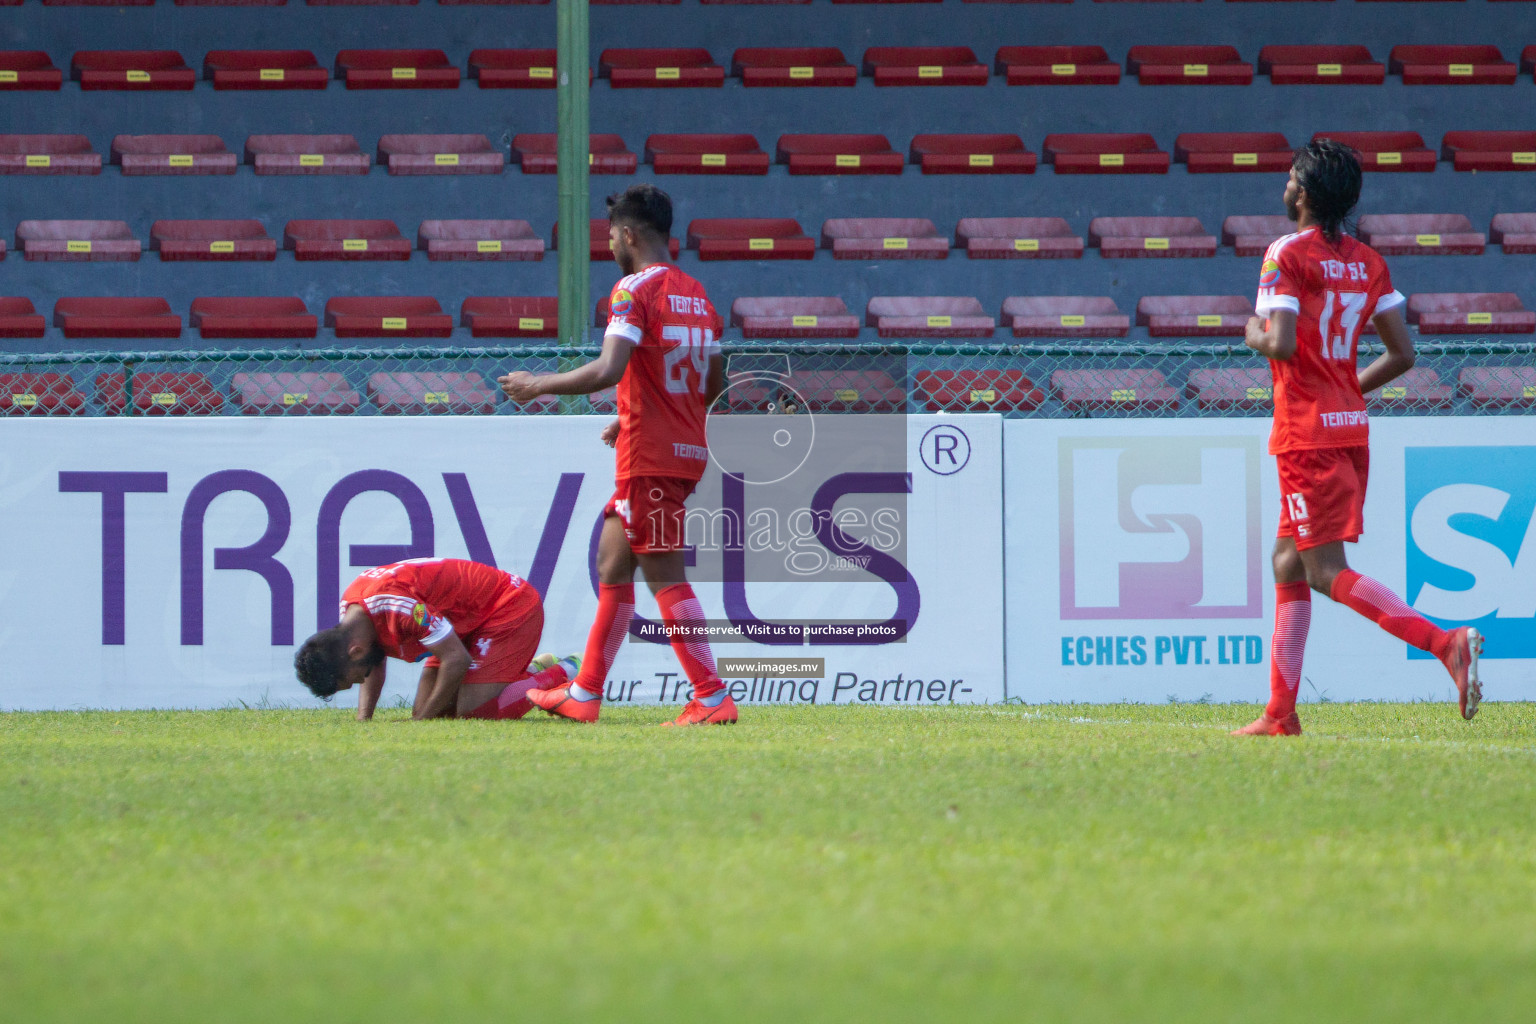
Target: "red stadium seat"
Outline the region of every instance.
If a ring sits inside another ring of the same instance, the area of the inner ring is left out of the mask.
[[[240,372],[233,375],[231,381],[231,399],[241,413],[249,415],[308,415],[351,414],[362,405],[362,396],[340,372]]]
[[[1091,220],[1089,228],[1089,245],[1100,249],[1102,256],[1113,258],[1162,258],[1215,256],[1218,239],[1206,232],[1199,219],[1191,217],[1100,217]]]
[[[366,174],[372,162],[371,156],[363,152],[352,135],[250,135],[245,146],[245,162],[253,166],[254,172],[259,175],[292,174],[320,175],[331,174]]]
[[[543,258],[545,245],[526,220],[426,220],[419,226],[417,248],[427,251],[429,260],[472,261],[498,260],[507,261],[537,261]]]
[[[1442,158],[1453,162],[1456,171],[1536,171],[1536,131],[1453,131],[1446,133],[1442,141]]]
[[[1522,72],[1531,73],[1536,79],[1536,44],[1532,44],[1527,46],[1522,50],[1521,55],[1520,67]]]
[[[190,323],[206,339],[287,338],[315,338],[318,331],[318,318],[309,313],[302,299],[295,297],[220,297],[198,297],[192,301]]]
[[[721,87],[725,77],[724,69],[713,61],[707,50],[700,48],[610,48],[602,51],[599,58],[598,76],[610,80],[612,88],[661,87]]]
[[[493,412],[501,394],[500,390],[478,372],[382,372],[369,375],[367,387],[368,397],[383,414],[449,413],[454,414],[488,414]]]
[[[1044,394],[1022,370],[923,370],[916,374],[914,399],[928,412],[997,412],[1034,410],[1044,401]]]
[[[333,220],[291,220],[284,227],[284,248],[294,251],[296,260],[409,260],[412,243],[402,235],[392,220],[337,219]]]
[[[1187,164],[1190,173],[1272,172],[1287,172],[1292,165],[1293,151],[1283,134],[1276,132],[1249,132],[1245,133],[1185,133],[1177,136],[1175,142],[1175,161]]]
[[[395,6],[416,5],[420,0],[304,0],[308,6]]]
[[[553,296],[516,296],[512,297],[467,297],[461,307],[460,325],[469,328],[473,337],[522,338],[558,338],[558,298]]]
[[[1147,369],[1092,368],[1052,371],[1050,386],[1059,401],[1071,411],[1152,410],[1172,410],[1179,405],[1178,390],[1168,386],[1162,371]]]
[[[789,388],[806,403],[805,411],[813,413],[893,413],[905,409],[907,397],[905,390],[886,372],[878,370],[856,369],[828,369],[824,370],[801,370],[792,373],[787,383]]]
[[[0,297],[0,338],[42,338],[46,332],[46,322],[43,316],[37,313],[30,299],[22,297]]]
[[[1086,174],[1167,173],[1170,165],[1170,155],[1159,149],[1150,135],[1142,133],[1100,133],[1096,134],[1047,134],[1043,145],[1045,162],[1053,164],[1057,174]]]
[[[62,71],[54,66],[48,54],[42,51],[0,51],[0,91],[56,91],[62,87]]]
[[[1402,172],[1432,172],[1437,161],[1436,154],[1425,146],[1423,138],[1417,132],[1405,131],[1386,132],[1318,132],[1312,139],[1329,138],[1354,148],[1361,156],[1362,169],[1367,170]]]
[[[1177,295],[1173,296],[1146,296],[1138,301],[1136,317],[1137,325],[1146,327],[1151,337],[1241,337],[1245,334],[1246,324],[1255,314],[1252,300],[1239,296]]]
[[[589,238],[590,260],[594,262],[608,262],[614,260],[609,239],[609,221],[605,218],[592,218],[589,222]],[[674,237],[669,239],[669,253],[675,260],[681,251],[680,241]],[[552,229],[550,250],[559,249],[559,225],[557,221]]]
[[[175,6],[281,6],[286,4],[288,0],[174,0]]]
[[[738,297],[731,306],[731,326],[741,329],[743,337],[751,339],[762,338],[856,338],[860,329],[858,318],[850,312],[841,297]]]
[[[203,78],[212,81],[216,90],[265,90],[326,89],[330,76],[328,70],[321,66],[312,52],[307,50],[217,50],[206,53],[203,64]]]
[[[1373,59],[1368,48],[1361,45],[1268,45],[1260,49],[1258,64],[1259,73],[1268,74],[1272,84],[1347,84],[1375,85],[1384,83],[1386,67]]]
[[[209,415],[219,413],[225,401],[219,391],[204,374],[195,372],[162,372],[158,373],[134,373],[131,383],[131,404],[137,415]],[[97,398],[107,415],[119,415],[128,407],[130,385],[122,372],[99,374],[96,378]]]
[[[903,156],[892,149],[885,135],[861,134],[786,134],[779,138],[776,149],[776,163],[788,165],[790,174],[900,174],[905,162]]]
[[[469,55],[469,77],[478,81],[480,88],[520,88],[553,89],[556,85],[557,51],[553,49],[475,49]]]
[[[1408,370],[1388,384],[1365,394],[1368,409],[1374,412],[1396,409],[1415,412],[1430,408],[1448,409],[1452,404],[1455,392],[1453,388],[1442,383],[1437,372],[1428,368],[1415,368]]]
[[[687,247],[698,251],[700,260],[706,260],[813,259],[817,243],[805,234],[798,221],[788,218],[729,218],[725,219],[696,219],[689,224],[687,232]]]
[[[262,222],[252,219],[240,220],[158,220],[151,225],[150,250],[159,252],[161,261],[197,261],[274,260],[276,255],[276,241],[268,236]]]
[[[924,174],[1033,174],[1036,168],[1037,156],[1026,149],[1019,136],[1006,134],[921,134],[912,139],[909,155],[911,164],[920,165]]]
[[[1460,214],[1369,214],[1359,217],[1358,232],[1360,239],[1384,255],[1481,255],[1486,247],[1487,235],[1476,231],[1468,218]]]
[[[964,247],[970,259],[1057,258],[1081,258],[1084,248],[1084,240],[1075,234],[1063,218],[962,218],[956,227],[955,247]]]
[[[866,325],[877,329],[880,338],[991,338],[995,332],[996,320],[986,314],[978,299],[970,297],[897,296],[878,296],[870,299],[866,309]]]
[[[1222,410],[1248,410],[1271,407],[1273,399],[1273,388],[1270,370],[1263,365],[1228,368],[1198,368],[1190,371],[1185,388],[1185,397],[1194,398],[1199,408]]]
[[[84,407],[86,399],[68,374],[56,373],[0,373],[0,413],[16,415],[76,414]],[[0,298],[0,305],[7,301]]]
[[[1284,215],[1233,215],[1224,219],[1222,229],[1222,244],[1233,247],[1237,256],[1247,257],[1262,256],[1275,240],[1295,231],[1297,225]]]
[[[1130,48],[1127,58],[1127,71],[1136,75],[1141,84],[1246,85],[1252,83],[1254,72],[1253,65],[1243,61],[1235,48],[1228,45],[1137,45]]]
[[[1536,407],[1536,368],[1525,366],[1486,366],[1462,369],[1458,375],[1458,389],[1473,405],[1481,407]]]
[[[121,166],[124,175],[159,175],[234,174],[238,161],[237,155],[229,151],[221,138],[215,135],[117,135],[111,144],[110,163]]]
[[[659,173],[757,175],[767,175],[770,158],[751,134],[653,134],[645,140],[645,160]]]
[[[825,221],[822,228],[821,247],[832,250],[834,259],[947,259],[950,242],[937,231],[932,221],[921,218],[838,218]]]
[[[452,65],[443,51],[431,49],[347,49],[337,53],[334,77],[344,80],[348,89],[390,89],[459,88],[461,70]]]
[[[0,136],[0,174],[61,175],[65,174],[86,175],[100,174],[102,166],[101,155],[93,151],[87,136],[57,134],[35,135],[12,134]]]
[[[1407,322],[1417,325],[1422,333],[1485,334],[1531,333],[1536,330],[1536,313],[1526,309],[1516,293],[1415,293],[1408,298]]]
[[[80,82],[81,90],[192,90],[196,81],[196,73],[176,51],[78,51],[71,59],[71,77]]]
[[[136,261],[141,257],[141,243],[133,235],[126,222],[107,220],[26,220],[17,225],[16,244],[27,260],[113,262]]]
[[[1130,318],[1120,312],[1111,298],[1092,296],[1014,296],[1006,298],[1002,307],[1002,319],[1016,337],[1083,338],[1123,337],[1129,332]]]
[[[1397,45],[1390,51],[1389,69],[1392,74],[1401,76],[1404,84],[1514,84],[1518,74],[1518,65],[1504,60],[1497,46],[1487,45]]]
[[[173,313],[168,302],[161,298],[115,297],[64,297],[56,301],[53,314],[54,326],[62,329],[66,338],[178,338],[182,330],[182,319]]]
[[[918,46],[914,47],[872,47],[866,50],[863,59],[863,73],[873,78],[876,86],[952,85],[985,85],[989,76],[989,69],[978,61],[973,49],[965,46]]]
[[[423,296],[379,296],[369,297],[350,296],[332,298],[325,304],[324,326],[334,329],[338,338],[397,338],[450,337],[453,330],[453,318],[444,312],[435,298]]]
[[[800,5],[809,4],[812,0],[699,0],[702,5],[736,5],[740,4],[761,5]]]
[[[556,173],[558,162],[557,135],[553,133],[524,133],[514,135],[511,141],[512,162],[521,165],[524,173]],[[638,156],[628,150],[621,137],[616,134],[592,134],[589,138],[589,171],[594,174],[634,174],[638,165]]]
[[[1121,80],[1121,67],[1110,60],[1105,50],[1098,46],[1005,46],[997,51],[995,59],[996,72],[1005,76],[1008,85],[1059,85],[1092,84],[1113,85]]]
[[[830,47],[757,47],[738,49],[733,53],[731,75],[740,78],[744,87],[854,86],[859,74],[858,69],[847,62],[841,50]]]
[[[1502,213],[1494,216],[1490,226],[1490,237],[1492,241],[1501,245],[1504,254],[1536,254],[1536,213]]]
[[[387,166],[390,175],[501,174],[507,157],[492,145],[484,134],[386,134],[381,137],[378,146],[378,162]]]

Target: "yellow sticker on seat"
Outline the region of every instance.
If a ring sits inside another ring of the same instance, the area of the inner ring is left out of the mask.
[[[845,403],[851,403],[856,402],[859,398],[859,393],[853,389],[840,389],[835,392],[837,399]]]
[[[168,156],[168,165],[172,167],[192,167],[195,163],[194,157],[189,154],[172,154]]]
[[[283,405],[290,406],[306,403],[309,397],[308,393],[283,393],[282,398]]]
[[[1316,74],[1321,77],[1334,77],[1341,76],[1343,72],[1343,65],[1336,63],[1320,63],[1316,65]]]
[[[861,163],[861,158],[858,154],[850,155],[840,155],[835,156],[835,165],[839,167],[859,167]]]
[[[926,319],[927,326],[938,328],[946,328],[952,326],[952,317],[948,315],[928,315]]]
[[[1170,246],[1170,240],[1165,237],[1147,237],[1143,239],[1144,250],[1168,250]]]
[[[1235,166],[1256,166],[1258,162],[1258,153],[1248,153],[1238,152],[1232,154],[1232,161]]]
[[[430,392],[423,393],[423,402],[427,405],[441,404],[445,405],[450,403],[450,394],[447,392]]]
[[[391,74],[393,79],[402,80],[414,80],[417,76],[417,69],[413,67],[396,67],[391,69]]]
[[[1475,71],[1474,65],[1470,64],[1450,64],[1448,67],[1448,75],[1456,77],[1469,77],[1473,75]]]
[[[770,238],[750,238],[748,241],[750,250],[757,251],[771,251],[774,247],[774,239]]]
[[[258,78],[262,81],[285,81],[285,69],[260,69]]]
[[[1415,236],[1415,243],[1420,246],[1431,247],[1441,245],[1441,235],[1437,234],[1419,234]]]
[[[460,155],[456,153],[438,153],[434,155],[434,164],[437,166],[458,166],[460,163]]]
[[[1038,252],[1040,248],[1040,243],[1038,239],[1032,238],[1017,238],[1013,240],[1013,247],[1015,251],[1024,252]]]
[[[369,242],[365,239],[343,239],[342,245],[344,251],[367,251]]]
[[[883,248],[887,250],[907,250],[910,241],[906,238],[902,237],[900,238],[883,238]]]
[[[1136,389],[1113,389],[1110,395],[1111,400],[1115,402],[1128,402],[1135,401],[1136,397]]]
[[[408,319],[401,317],[384,317],[381,321],[381,327],[385,330],[405,330],[408,325]]]
[[[209,253],[233,253],[235,250],[235,243],[231,240],[220,240],[209,242]]]
[[[151,76],[148,72],[141,70],[129,70],[125,72],[126,80],[130,82],[150,82]]]
[[[15,83],[19,81],[19,75],[17,71],[13,70],[0,70],[0,83],[7,84]]]
[[[659,80],[676,80],[680,79],[680,68],[676,67],[657,67],[655,70],[655,77]]]
[[[1245,391],[1246,400],[1259,401],[1270,400],[1272,397],[1272,389],[1268,387],[1248,387]]]
[[[32,155],[30,154],[25,156],[25,166],[46,168],[51,166],[51,155]]]
[[[814,327],[818,325],[819,318],[814,315],[794,315],[791,319],[793,327]]]
[[[323,166],[325,161],[325,156],[322,154],[300,154],[299,159],[300,166],[311,167],[316,167]]]
[[[1530,399],[1536,399],[1536,385],[1532,385],[1526,384],[1523,389],[1523,398]]]
[[[1184,64],[1184,75],[1187,77],[1204,77],[1208,76],[1208,65],[1204,64]]]
[[[970,391],[970,402],[975,403],[991,403],[996,401],[997,395],[995,389],[974,389]]]
[[[807,66],[793,66],[788,69],[790,78],[795,79],[812,79],[814,76],[815,67]]]
[[[176,393],[172,392],[153,392],[150,396],[150,402],[155,405],[166,407],[172,406],[178,404],[178,397]]]
[[[994,156],[991,154],[968,154],[968,161],[970,167],[992,167],[995,165]]]
[[[1384,399],[1401,399],[1406,397],[1407,391],[1406,387],[1402,386],[1386,386],[1381,389],[1380,396]]]
[[[518,321],[518,329],[525,331],[540,331],[544,329],[545,323],[544,318],[520,317]]]
[[[943,66],[919,66],[918,73],[920,78],[942,78],[943,74]]]
[[[1223,317],[1218,314],[1199,314],[1197,317],[1197,326],[1202,327],[1218,327],[1222,325]]]
[[[1060,325],[1064,327],[1080,327],[1085,326],[1086,320],[1086,316],[1079,314],[1064,314],[1059,316]]]
[[[528,74],[530,78],[545,79],[553,79],[554,75],[554,67],[535,66],[528,68]]]
[[[1124,154],[1116,153],[1101,153],[1099,156],[1099,166],[1112,166],[1117,167],[1124,166],[1125,162],[1125,158]]]
[[[1513,164],[1536,165],[1536,151],[1519,151],[1511,153],[1511,160]]]
[[[1474,312],[1466,314],[1466,323],[1470,325],[1489,325],[1493,322],[1493,317],[1492,313],[1486,312]]]
[[[1050,68],[1051,74],[1055,76],[1066,76],[1075,75],[1077,71],[1077,65],[1074,63],[1063,63],[1059,64],[1052,64]]]
[[[13,393],[11,396],[13,406],[25,408],[35,407],[38,402],[38,396],[34,393]]]
[[[716,154],[706,153],[701,155],[701,165],[706,166],[722,167],[726,166],[727,158],[725,154]]]
[[[92,242],[88,240],[70,240],[66,242],[66,251],[73,253],[88,253],[92,251]]]
[[[477,240],[476,245],[477,252],[482,253],[499,253],[503,251],[503,246],[501,240]]]
[[[1393,151],[1386,151],[1376,153],[1376,163],[1386,165],[1400,165],[1402,162],[1402,153]]]

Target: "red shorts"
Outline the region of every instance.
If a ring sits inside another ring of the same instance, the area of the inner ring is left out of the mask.
[[[1344,448],[1305,449],[1281,453],[1276,456],[1281,494],[1281,516],[1277,537],[1294,537],[1298,551],[1340,541],[1355,542],[1363,532],[1363,504],[1365,499],[1369,466],[1369,449],[1364,445]]]
[[[521,609],[515,616],[493,614],[473,635],[461,638],[470,656],[471,663],[462,682],[467,684],[508,683],[526,676],[529,663],[537,656],[544,618],[541,603],[531,613]],[[441,663],[437,656],[429,656],[423,664],[427,667],[438,667]]]
[[[632,477],[616,482],[616,491],[604,511],[605,516],[617,516],[622,520],[631,549],[635,554],[659,554],[680,550],[685,547],[685,502],[696,488],[698,481],[671,477]]]

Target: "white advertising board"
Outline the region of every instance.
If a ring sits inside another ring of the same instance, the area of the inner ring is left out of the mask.
[[[269,701],[308,706],[313,702],[291,670],[295,645],[335,620],[339,592],[362,568],[407,557],[448,556],[488,561],[530,578],[546,596],[545,650],[581,651],[596,606],[592,559],[600,512],[612,492],[613,454],[596,439],[606,420],[594,417],[383,417],[280,419],[212,418],[21,420],[4,424],[6,443],[0,451],[0,526],[9,548],[0,568],[0,641],[12,655],[0,682],[0,709],[218,707]],[[902,624],[895,631],[871,629],[862,641],[790,646],[719,644],[716,657],[823,658],[822,678],[729,679],[741,701],[921,704],[999,700],[1003,697],[1002,422],[998,417],[908,417],[904,465],[823,477],[812,463],[800,471],[806,499],[845,531],[844,558],[811,582],[751,575],[702,557],[695,588],[709,618],[742,623],[783,620]],[[688,696],[669,647],[642,642],[627,644],[614,665],[608,697],[621,702],[675,702]],[[751,487],[736,490],[758,556],[809,559],[826,570],[825,524],[784,522],[777,540],[753,534]],[[416,667],[391,661],[385,700],[414,694]],[[702,484],[689,509],[719,507],[725,493],[718,470]],[[894,532],[855,513],[905,503]],[[641,586],[638,615],[655,620],[655,603]]]
[[[1260,700],[1266,698],[1274,584],[1269,556],[1280,511],[1274,459],[1266,453],[1268,419],[1011,421],[1006,424],[1005,502],[1008,620],[1008,693],[1029,701]],[[1475,623],[1488,638],[1483,671],[1487,699],[1536,699],[1536,419],[1417,417],[1373,420],[1365,535],[1346,550],[1353,568],[1382,582],[1442,627]],[[1301,699],[1455,699],[1448,677],[1438,662],[1402,643],[1347,608],[1316,594],[1300,693]]]

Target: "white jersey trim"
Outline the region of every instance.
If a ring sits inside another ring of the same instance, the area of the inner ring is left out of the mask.
[[[605,329],[605,336],[611,335],[619,337],[633,345],[637,345],[642,341],[643,333],[640,328],[621,318],[612,318]]]
[[[1399,291],[1395,290],[1391,293],[1381,297],[1371,315],[1372,318],[1385,312],[1398,307],[1406,302],[1406,297]]]
[[[1299,300],[1293,296],[1275,294],[1271,289],[1262,289],[1255,304],[1256,313],[1264,315],[1278,309],[1283,309],[1299,314]]]
[[[437,617],[438,626],[422,639],[422,644],[428,647],[441,642],[454,633],[453,624],[445,617]]]

